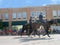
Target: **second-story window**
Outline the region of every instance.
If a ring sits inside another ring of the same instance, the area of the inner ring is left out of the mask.
[[[31,12],[31,17],[34,18],[35,16],[35,12]]]
[[[4,13],[4,19],[7,20],[8,20],[9,16],[8,18],[8,13]]]
[[[57,11],[55,10],[53,10],[52,15],[53,13],[53,17],[57,17]]]
[[[60,10],[58,10],[58,15],[60,18]]]
[[[16,13],[13,13],[12,15],[12,19],[16,19]]]
[[[19,19],[21,19],[21,14],[22,13],[18,12],[17,17]]]
[[[39,17],[40,13],[40,11],[36,11],[36,16]]]
[[[46,13],[47,12],[43,11],[41,12],[44,18],[46,17]]]
[[[26,19],[27,15],[26,12],[22,12],[22,18],[25,19]]]

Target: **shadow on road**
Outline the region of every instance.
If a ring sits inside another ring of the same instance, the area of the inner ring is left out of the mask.
[[[21,43],[26,42],[33,41],[44,40],[52,40],[54,38],[43,38],[45,37],[41,38],[35,38],[27,37],[23,36],[25,37],[16,37],[12,39],[19,39],[19,40]]]
[[[24,37],[21,36],[19,37],[15,37],[12,39],[19,39],[30,38],[28,37],[22,36]]]
[[[54,38],[26,38],[24,39],[20,39],[21,42],[25,42],[32,41],[43,40],[50,40]]]

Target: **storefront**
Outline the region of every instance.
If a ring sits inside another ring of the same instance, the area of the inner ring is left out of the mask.
[[[15,30],[13,29],[20,30],[23,26],[23,25],[27,23],[27,21],[13,21],[11,25],[12,25],[12,29]]]

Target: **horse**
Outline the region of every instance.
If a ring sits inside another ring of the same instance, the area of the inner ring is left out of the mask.
[[[41,24],[39,23],[32,23],[32,25],[31,23],[32,27],[31,29],[30,24],[27,24],[23,25],[22,32],[21,30],[21,35],[22,37],[22,33],[26,30],[26,34],[29,36],[33,34],[35,34],[33,35],[37,34],[36,30],[37,32],[37,27],[38,29]]]
[[[21,34],[22,37],[22,32],[23,34],[24,30],[26,30],[26,34],[29,36],[33,34],[34,34],[35,37],[36,33],[40,38],[41,32],[41,28],[38,32],[37,29],[38,31],[38,27],[39,29],[42,24],[44,26],[45,34],[42,36],[48,35],[46,36],[50,37],[49,34],[48,30],[49,30],[51,23],[52,22],[48,21],[44,23],[37,23],[39,22],[35,23],[37,22],[31,24],[32,26],[31,30],[30,28],[30,24],[27,24],[23,25],[22,31]],[[42,31],[43,31],[43,30],[42,29]]]

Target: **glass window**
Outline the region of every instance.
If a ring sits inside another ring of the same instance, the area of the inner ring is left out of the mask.
[[[25,20],[27,16],[26,12],[25,11],[24,13],[23,11],[22,16]]]
[[[31,17],[33,17],[34,19],[35,13],[36,12],[31,12]]]
[[[16,13],[13,13],[12,15],[12,19],[16,19]]]
[[[40,13],[40,11],[36,11],[36,16],[39,17]]]
[[[56,17],[57,16],[57,12],[58,11],[54,10],[53,10],[52,14],[53,12],[53,17]]]
[[[46,12],[42,11],[41,14],[42,12],[43,17],[46,17]]]
[[[58,16],[60,16],[60,10],[58,10]]]
[[[5,13],[4,15],[4,19],[8,20],[8,13]]]
[[[21,18],[21,13],[19,12],[18,11],[17,18]]]
[[[38,11],[37,10],[36,15],[38,18],[41,12],[44,18],[45,16],[46,18],[46,12],[42,11],[43,12]]]

